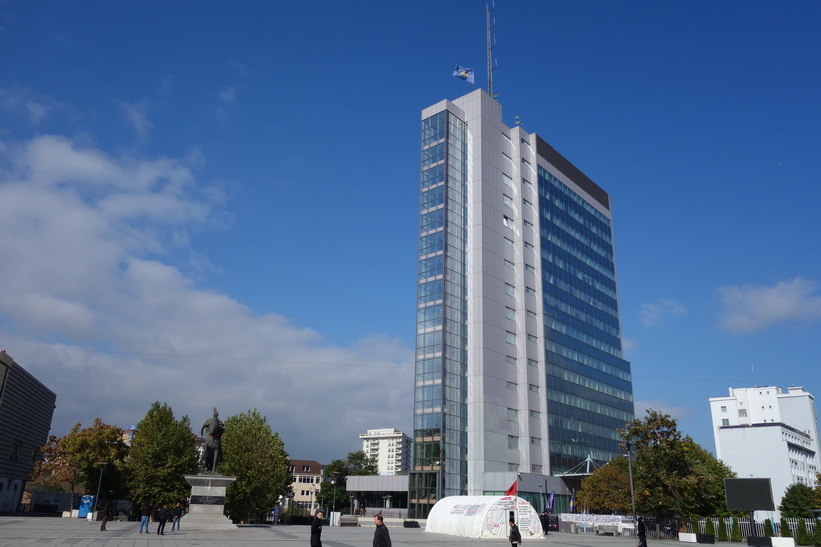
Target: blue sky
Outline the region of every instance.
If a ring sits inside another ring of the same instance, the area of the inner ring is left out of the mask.
[[[445,98],[454,99],[474,88],[450,75],[455,64],[477,68],[476,86],[485,86],[485,2],[361,2],[1,2],[0,13],[0,346],[58,394],[52,433],[64,435],[76,420],[89,425],[96,416],[123,427],[137,422],[156,399],[191,417],[195,429],[215,405],[223,417],[257,407],[282,436],[292,457],[328,462],[360,447],[357,435],[377,426],[411,430],[420,109]],[[538,133],[610,193],[613,206],[622,324],[638,410],[653,408],[673,414],[683,430],[712,452],[708,397],[726,395],[728,387],[801,385],[817,394],[821,316],[819,229],[821,122],[821,3],[498,1],[494,83],[508,125],[519,115],[526,130]]]

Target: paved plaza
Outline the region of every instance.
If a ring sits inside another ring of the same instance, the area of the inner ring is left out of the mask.
[[[169,523],[163,536],[156,535],[156,525],[151,523],[151,534],[138,534],[139,522],[108,522],[106,532],[99,531],[100,523],[92,523],[85,520],[50,517],[1,516],[0,521],[0,547],[150,547],[260,547],[264,545],[279,547],[309,547],[310,526],[283,525],[279,526],[259,525],[240,526],[236,531],[187,531],[171,532]],[[502,546],[510,545],[506,540],[496,539],[481,540],[427,533],[420,528],[403,528],[395,524],[388,523],[393,545],[397,547],[407,547],[417,545],[428,547],[473,547],[478,544]],[[635,547],[638,539],[630,537],[599,536],[592,534],[553,533],[541,540],[524,541],[524,546],[541,544],[574,547]],[[368,547],[372,545],[374,527],[334,527],[324,526],[322,535],[323,547]],[[671,547],[675,544],[669,540],[649,542],[651,546],[666,543]]]

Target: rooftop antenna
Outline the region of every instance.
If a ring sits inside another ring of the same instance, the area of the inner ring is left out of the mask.
[[[493,72],[496,67],[494,64],[492,56],[492,51],[495,46],[495,35],[491,35],[491,30],[495,25],[495,17],[491,19],[491,13],[495,8],[495,0],[492,0],[490,4],[486,3],[486,25],[487,47],[487,72],[488,92],[490,96],[496,100],[497,96],[493,90]]]

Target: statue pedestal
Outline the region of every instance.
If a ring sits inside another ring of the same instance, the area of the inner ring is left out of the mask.
[[[188,530],[234,530],[238,528],[224,513],[225,496],[227,487],[236,480],[236,477],[217,475],[186,475],[185,479],[192,487],[189,511],[182,519],[181,524]]]

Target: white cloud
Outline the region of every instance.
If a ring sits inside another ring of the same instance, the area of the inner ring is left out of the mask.
[[[32,125],[36,125],[46,118],[49,112],[50,108],[48,105],[32,100],[28,100],[25,105],[26,108],[29,114],[29,120]]]
[[[774,286],[753,285],[731,286],[720,287],[716,292],[722,307],[719,314],[718,328],[728,332],[742,334],[757,332],[778,324],[797,322],[811,323],[821,319],[821,296],[815,295],[818,284],[810,280],[798,276],[793,279],[779,282]]]
[[[146,102],[142,101],[138,103],[131,103],[123,101],[121,105],[127,119],[132,126],[139,141],[144,142],[148,140],[150,132],[153,126],[148,117],[148,106]]]
[[[327,461],[361,448],[357,435],[372,427],[411,428],[413,351],[401,341],[378,335],[343,346],[329,345],[318,331],[296,325],[277,313],[259,315],[228,295],[201,289],[177,267],[160,257],[197,252],[188,248],[187,231],[210,222],[224,196],[198,182],[193,170],[201,157],[142,160],[107,154],[100,149],[58,136],[42,136],[23,143],[0,143],[0,252],[5,266],[0,269],[0,341],[18,362],[58,394],[52,433],[62,435],[77,421],[90,425],[95,417],[122,427],[140,420],[153,401],[169,402],[177,415],[188,414],[196,430],[215,405],[224,417],[256,407],[282,436],[293,457]]]
[[[234,87],[229,87],[224,89],[219,92],[220,99],[225,102],[232,103],[236,101],[236,91]]]
[[[670,316],[678,316],[683,315],[687,311],[684,305],[677,301],[666,299],[661,299],[654,302],[646,303],[641,306],[640,311],[640,320],[643,325],[647,327],[653,327],[661,324]]]
[[[19,116],[26,117],[30,125],[37,125],[44,121],[53,110],[58,106],[56,102],[51,99],[32,92],[27,89],[0,89],[0,106],[5,112]]]

